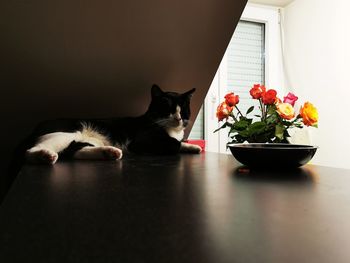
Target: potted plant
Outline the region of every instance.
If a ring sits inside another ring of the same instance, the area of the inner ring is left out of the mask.
[[[298,99],[294,94],[290,93],[281,100],[277,95],[276,89],[266,89],[265,85],[256,84],[250,90],[250,95],[257,105],[253,105],[243,114],[237,106],[239,103],[239,96],[232,92],[227,94],[224,101],[219,104],[216,114],[218,121],[223,123],[215,132],[228,128],[229,144],[236,143],[288,143],[289,131],[292,128],[303,128],[307,126],[317,127],[318,123],[318,111],[312,103],[306,101],[297,113],[294,107],[295,103]],[[260,109],[258,114],[251,116],[256,106]]]

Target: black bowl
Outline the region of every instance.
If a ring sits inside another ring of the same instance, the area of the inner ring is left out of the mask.
[[[299,167],[309,162],[315,154],[317,147],[308,145],[287,144],[279,143],[272,143],[268,144],[262,143],[251,143],[249,144],[232,144],[228,146],[230,148],[231,152],[236,159],[243,164],[252,168],[265,169],[288,168],[294,168]]]

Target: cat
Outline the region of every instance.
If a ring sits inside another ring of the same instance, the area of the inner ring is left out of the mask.
[[[34,132],[35,142],[31,147],[26,150],[25,157],[26,161],[30,163],[39,163],[52,164],[56,163],[58,159],[87,159],[118,160],[122,158],[123,153],[146,154],[164,155],[175,154],[182,152],[193,153],[201,153],[201,147],[183,142],[184,132],[190,118],[190,100],[195,90],[194,88],[182,94],[174,92],[164,92],[158,85],[153,85],[151,89],[151,102],[146,112],[142,115],[138,117],[132,117],[105,119],[90,119],[86,120],[64,119],[45,122],[38,126]]]

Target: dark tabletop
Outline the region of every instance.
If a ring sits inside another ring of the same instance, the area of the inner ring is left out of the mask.
[[[25,166],[16,179],[0,208],[0,262],[197,262],[201,263],[212,262],[350,262],[350,171],[346,170],[309,165],[294,171],[256,172],[243,168],[229,155],[207,153],[200,155],[189,155],[162,157],[131,157],[115,162],[64,162],[51,166]]]

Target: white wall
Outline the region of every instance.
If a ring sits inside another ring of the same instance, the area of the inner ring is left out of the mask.
[[[286,88],[292,90],[303,100],[309,100],[316,105],[319,111],[319,129],[310,129],[311,143],[320,147],[312,162],[320,165],[344,168],[350,168],[350,17],[348,13],[350,9],[350,0],[296,0],[284,9],[282,23],[284,34],[284,49],[286,77]]]

